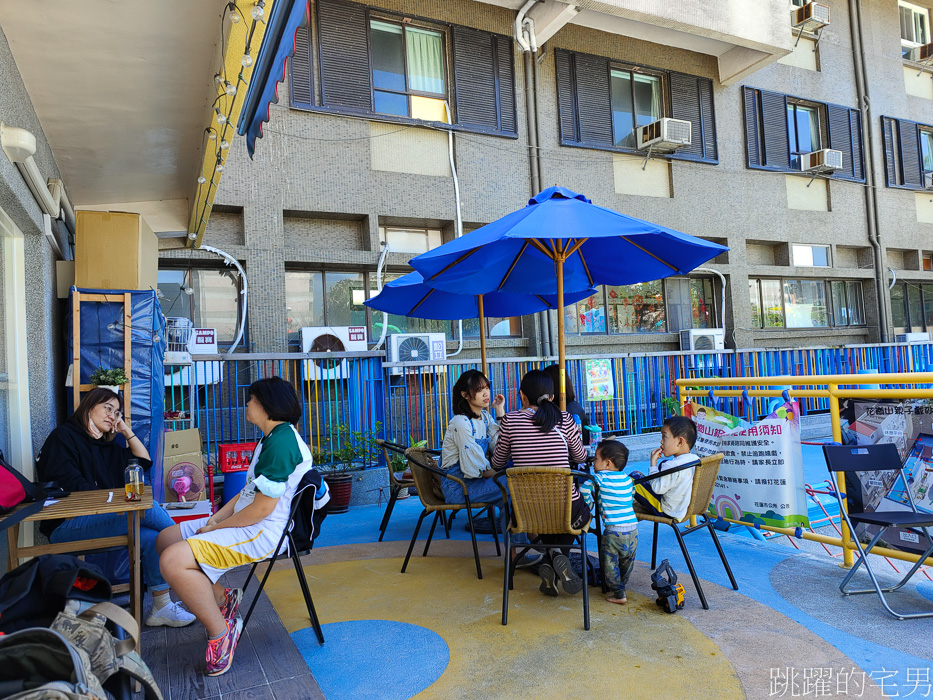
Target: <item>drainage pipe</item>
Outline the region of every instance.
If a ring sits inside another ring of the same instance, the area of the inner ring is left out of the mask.
[[[877,295],[880,342],[884,343],[888,342],[888,327],[887,308],[885,296],[885,279],[882,248],[880,240],[877,192],[875,185],[875,167],[873,145],[873,126],[868,88],[866,80],[867,66],[864,48],[860,0],[849,0],[850,31],[853,45],[853,55],[858,103],[862,122],[862,152],[867,161],[865,169],[866,181],[865,193],[866,215],[869,242],[873,250],[874,266]]]

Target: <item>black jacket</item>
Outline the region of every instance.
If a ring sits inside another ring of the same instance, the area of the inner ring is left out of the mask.
[[[135,457],[121,437],[110,442],[92,437],[72,417],[52,431],[39,452],[37,464],[37,475],[41,482],[53,481],[65,491],[79,491],[101,489],[122,489],[124,485],[124,471],[129,459],[136,458],[144,471],[151,467],[151,461]],[[41,521],[40,530],[48,536],[61,521]]]

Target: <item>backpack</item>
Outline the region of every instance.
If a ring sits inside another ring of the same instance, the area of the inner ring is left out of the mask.
[[[20,511],[15,515],[4,519],[1,529],[5,529],[21,521],[39,510],[43,507],[46,496],[44,489],[28,480],[5,460],[2,452],[0,452],[0,515],[5,515],[23,502],[32,501],[30,505]]]
[[[667,613],[671,614],[684,607],[684,589],[682,584],[677,583],[677,576],[667,559],[663,559],[651,576],[651,588],[655,590],[658,596],[656,603]]]
[[[330,497],[329,489],[323,489],[323,480],[319,472],[315,469],[310,469],[302,477],[298,484],[294,498],[298,500],[292,504],[294,511],[293,527],[291,533],[299,552],[308,551],[313,547],[313,543],[320,531],[321,523],[327,514]],[[314,498],[306,498],[305,487],[314,489]]]
[[[9,633],[22,629],[39,626],[47,627],[65,607],[67,601],[71,599],[94,603],[111,600],[112,586],[98,567],[82,561],[71,554],[44,555],[31,559],[4,575],[0,580],[0,632]]]
[[[42,628],[28,628],[9,635],[0,636],[0,697],[9,700],[105,700],[106,696],[100,682],[91,670],[90,661],[84,652],[74,647],[61,635],[53,630]]]

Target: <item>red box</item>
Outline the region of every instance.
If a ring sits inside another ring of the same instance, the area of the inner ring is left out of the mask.
[[[222,444],[218,446],[219,454],[219,461],[221,472],[226,473],[244,471],[248,470],[257,442],[250,442],[246,443]]]

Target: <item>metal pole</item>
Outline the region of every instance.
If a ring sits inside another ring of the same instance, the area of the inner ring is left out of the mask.
[[[558,338],[559,387],[557,387],[559,402],[559,406],[562,411],[566,410],[566,392],[565,353],[564,320],[564,295],[563,264],[564,260],[563,251],[563,243],[558,240],[556,258],[557,276]]]
[[[486,339],[484,312],[483,301],[483,296],[481,293],[477,298],[479,316],[480,330],[481,358],[483,374],[488,377]]]
[[[842,440],[840,415],[839,410],[839,400],[836,393],[838,385],[831,383],[828,387],[829,393],[829,401],[832,429],[832,437],[834,442],[841,444]],[[840,530],[843,547],[843,560],[842,567],[849,569],[853,566],[853,551],[849,548],[851,536],[845,516],[840,516]],[[836,476],[837,482],[836,486],[839,493],[843,494],[847,493],[844,472],[837,472]],[[842,498],[841,503],[843,508],[847,509],[847,498]]]

